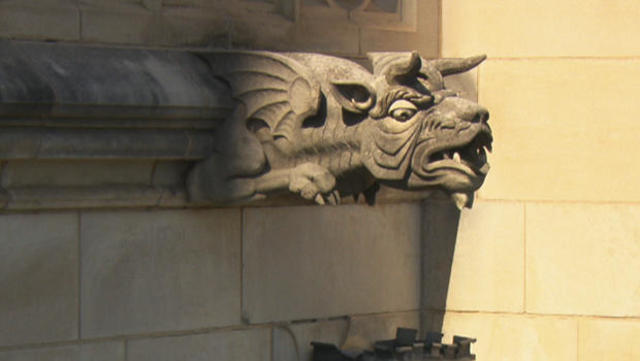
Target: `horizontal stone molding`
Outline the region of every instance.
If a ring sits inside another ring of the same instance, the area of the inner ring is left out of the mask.
[[[178,159],[190,161],[203,159],[212,152],[213,143],[212,132],[180,129],[144,129],[72,128],[63,128],[45,126],[39,127],[8,127],[0,132],[0,161],[21,160],[91,159],[95,160],[106,159],[145,159],[168,160]]]

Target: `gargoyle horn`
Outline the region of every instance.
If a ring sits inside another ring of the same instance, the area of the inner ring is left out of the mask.
[[[415,77],[421,68],[422,62],[418,53],[414,51],[410,53],[369,53],[368,55],[372,62],[375,75],[383,75],[389,84],[393,85],[402,83],[404,79]]]
[[[472,57],[464,58],[447,58],[434,60],[430,62],[440,73],[444,76],[461,73],[469,70],[475,67],[481,63],[486,59],[486,55],[481,55]]]

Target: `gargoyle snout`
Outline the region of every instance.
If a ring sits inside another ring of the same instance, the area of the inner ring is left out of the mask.
[[[457,118],[463,121],[474,123],[486,123],[489,118],[489,113],[487,109],[476,103],[459,97],[452,98],[448,98],[441,104]]]
[[[487,122],[489,118],[489,112],[484,107],[477,105],[476,106],[477,109],[464,114],[463,119],[470,122],[475,123],[487,123]]]

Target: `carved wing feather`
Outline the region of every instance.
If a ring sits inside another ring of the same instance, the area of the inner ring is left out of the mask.
[[[320,85],[307,67],[284,55],[266,52],[256,52],[229,51],[225,52],[213,52],[198,54],[209,63],[214,74],[223,79],[230,85],[232,97],[244,105],[245,111],[244,119],[257,118],[267,123],[276,137],[280,136],[292,140],[295,132],[301,128],[304,119],[316,113],[320,102]]]

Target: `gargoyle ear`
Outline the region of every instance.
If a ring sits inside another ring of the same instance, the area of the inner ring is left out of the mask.
[[[332,93],[333,95],[344,109],[351,112],[360,114],[365,113],[375,104],[376,100],[375,92],[372,87],[367,84],[342,81],[332,81]]]
[[[444,76],[465,72],[477,66],[481,63],[486,59],[486,55],[481,55],[467,58],[447,58],[430,61],[431,65],[436,69]]]

